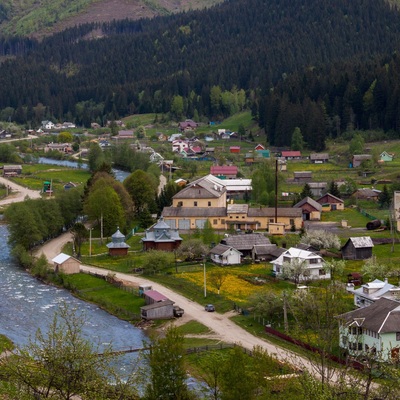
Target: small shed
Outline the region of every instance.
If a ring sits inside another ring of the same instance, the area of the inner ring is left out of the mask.
[[[174,317],[173,306],[174,302],[170,300],[166,300],[164,301],[155,303],[144,306],[140,308],[142,318],[147,320],[164,319],[169,319]]]
[[[367,236],[362,237],[353,237],[349,238],[345,244],[341,249],[343,259],[362,260],[367,259],[372,257],[372,250],[374,246],[371,237]]]
[[[22,166],[20,165],[4,165],[3,168],[3,176],[13,176],[20,175],[22,172]]]
[[[125,234],[124,236],[117,228],[117,231],[111,237],[112,241],[106,245],[109,250],[109,255],[112,256],[116,256],[127,255],[130,246],[124,242],[125,238]]]
[[[320,205],[321,204],[323,208],[322,210],[323,212],[327,211],[344,210],[344,201],[341,199],[329,193],[327,193],[315,201],[317,201]]]
[[[310,154],[310,162],[316,164],[327,163],[329,160],[329,154],[327,153],[314,153]]]
[[[232,247],[223,244],[219,244],[210,250],[210,254],[211,260],[216,263],[222,265],[235,265],[241,263],[241,259],[242,253],[236,249]]]
[[[359,167],[362,163],[362,162],[372,160],[372,155],[370,154],[361,154],[359,155],[354,155],[352,161],[352,166],[355,168]]]
[[[393,161],[394,155],[394,154],[386,152],[388,151],[383,151],[380,155],[380,161],[385,162],[389,162]]]
[[[73,257],[64,253],[60,253],[59,255],[52,259],[52,261],[54,264],[54,270],[56,273],[71,274],[79,273],[80,271],[80,265],[81,265],[80,261]]]
[[[285,233],[285,223],[273,222],[269,222],[268,225],[268,232],[272,235],[284,235]]]
[[[148,290],[143,293],[146,305],[152,304],[169,300],[166,296],[155,290]]]
[[[294,181],[297,182],[310,182],[312,179],[312,172],[310,171],[295,171],[294,174]]]
[[[240,146],[231,146],[230,149],[230,153],[240,153]]]

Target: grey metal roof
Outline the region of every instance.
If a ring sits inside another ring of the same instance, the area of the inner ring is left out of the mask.
[[[312,175],[312,171],[295,171],[294,174],[295,177],[311,177]]]
[[[314,209],[318,211],[322,211],[322,205],[317,202],[310,197],[307,196],[299,202],[292,207],[299,208],[305,204],[307,203],[307,204],[311,205]]]
[[[350,237],[348,240],[352,242],[353,246],[356,248],[361,248],[374,247],[373,241],[372,241],[371,237],[367,236],[368,237]]]
[[[227,217],[226,207],[168,207],[164,207],[163,211],[162,213],[163,217],[200,217],[204,218],[211,217]]]
[[[338,316],[337,318],[343,319],[347,325],[351,325],[355,323],[359,326],[379,333],[398,332],[400,325],[400,302],[385,298],[380,298],[372,304],[366,307],[355,310]]]
[[[163,301],[159,301],[152,304],[140,307],[141,310],[148,310],[160,308],[173,305],[174,303],[176,303],[171,300],[165,300]]]
[[[251,234],[247,234],[231,235],[221,240],[221,244],[223,244],[234,248],[240,251],[245,250],[251,250],[254,245],[267,245],[271,244],[270,240],[262,234],[256,233]]]
[[[248,213],[248,217],[274,217],[275,215],[275,208],[259,207],[261,208],[249,208]],[[277,212],[278,218],[281,217],[302,217],[302,210],[298,208],[277,208]]]
[[[228,204],[227,209],[227,213],[242,213],[247,214],[249,206],[247,205],[249,204]]]
[[[191,183],[186,187],[177,193],[173,198],[176,199],[195,199],[214,198],[218,198],[222,196],[226,191],[225,186],[215,181],[212,181],[206,176],[195,181]]]
[[[327,153],[312,153],[314,154],[310,154],[310,160],[325,160],[329,159],[329,154]]]
[[[280,248],[275,244],[267,244],[265,245],[255,245],[253,246],[253,250],[256,255],[271,255],[275,257],[279,257],[279,255],[286,251],[286,249]]]
[[[163,242],[171,242],[182,241],[182,238],[180,237],[178,229],[171,228],[168,224],[164,222],[163,217],[161,217],[158,222],[148,229],[147,229],[145,233],[145,237],[142,238],[141,242],[154,242],[158,243]]]
[[[234,248],[230,246],[223,244],[222,245],[221,243],[217,245],[210,250],[210,254],[213,254],[222,255],[228,251],[229,251]]]

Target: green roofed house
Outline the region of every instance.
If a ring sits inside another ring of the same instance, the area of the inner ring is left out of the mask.
[[[380,155],[380,161],[385,162],[389,162],[393,161],[394,157],[394,154],[392,153],[388,153],[387,151],[383,151]]]
[[[255,151],[257,159],[258,158],[262,158],[269,159],[270,157],[270,151],[269,149],[266,149],[262,150],[257,150]]]

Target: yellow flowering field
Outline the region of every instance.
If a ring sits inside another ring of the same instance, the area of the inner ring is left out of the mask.
[[[233,272],[228,270],[229,274],[226,278],[220,290],[220,294],[229,299],[235,302],[239,302],[246,301],[250,294],[254,293],[256,290],[260,290],[260,288],[240,278],[236,275],[237,271]],[[204,284],[204,277],[203,272],[199,272],[183,273],[181,277],[195,284],[201,288]],[[217,289],[211,285],[207,278],[207,291],[217,293]]]

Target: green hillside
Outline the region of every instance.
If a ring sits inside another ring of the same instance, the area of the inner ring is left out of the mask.
[[[4,0],[0,4],[0,34],[12,35],[33,36],[38,37],[60,31],[76,25],[94,22],[105,22],[128,18],[132,20],[160,15],[166,15],[192,9],[208,7],[219,2],[220,0],[119,0],[112,1],[108,0],[44,0],[40,1],[34,0],[22,0],[18,1]]]

